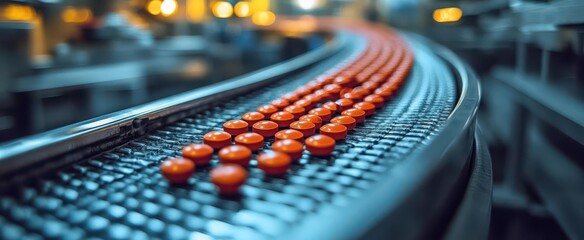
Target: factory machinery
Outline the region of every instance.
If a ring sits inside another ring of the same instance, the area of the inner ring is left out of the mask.
[[[452,52],[418,35],[368,23],[352,23],[331,19],[319,19],[318,31],[332,36],[325,45],[294,58],[242,76],[149,103],[15,141],[0,146],[0,222],[2,239],[44,238],[59,239],[81,239],[92,237],[119,239],[163,238],[168,239],[202,239],[213,238],[266,239],[272,238],[313,239],[384,238],[414,239],[429,238],[478,239],[487,237],[490,218],[492,182],[491,161],[476,120],[480,89],[476,75]],[[307,111],[339,98],[351,98],[356,102],[373,93],[377,95],[375,109],[366,109],[366,115],[354,116],[358,123],[346,136],[336,137],[333,151],[322,156],[307,147],[284,175],[270,176],[258,167],[257,155],[270,149],[275,139],[267,134],[262,148],[255,152],[247,169],[247,179],[236,195],[221,195],[210,179],[210,172],[221,164],[215,153],[209,166],[197,165],[193,176],[184,184],[170,184],[161,173],[160,164],[167,159],[181,156],[181,150],[186,144],[203,142],[203,136],[210,131],[222,131],[224,123],[266,104],[288,102],[276,108],[292,105],[302,106]],[[345,92],[325,92],[332,83],[341,86]],[[275,27],[261,31],[278,31]]]
[[[584,239],[584,232],[581,227],[584,220],[583,195],[584,183],[583,156],[584,150],[584,107],[583,47],[584,0],[553,0],[545,1],[523,0],[498,0],[493,1],[434,1],[427,6],[427,16],[431,16],[433,10],[443,8],[457,8],[465,15],[456,22],[438,23],[433,21],[421,31],[434,40],[449,47],[470,64],[480,76],[483,96],[479,113],[479,121],[492,155],[494,172],[493,211],[490,238],[495,239],[539,238],[546,239]]]

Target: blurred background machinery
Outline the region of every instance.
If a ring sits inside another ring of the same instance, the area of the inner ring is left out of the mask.
[[[378,12],[383,21],[422,33],[454,50],[461,56],[481,75],[483,95],[479,118],[479,122],[485,133],[493,160],[495,186],[493,193],[493,215],[491,223],[491,239],[560,239],[564,238],[579,239],[584,238],[584,232],[581,227],[584,222],[584,157],[584,61],[583,49],[584,1],[568,0],[532,1],[524,0],[493,0],[486,1],[377,1],[382,10]]]
[[[198,0],[114,0],[102,1],[32,0],[28,1],[0,1],[0,121],[0,142],[48,130],[140,104],[243,74],[301,54],[324,44],[323,36],[316,34],[305,36],[303,29],[292,31],[286,36],[259,33],[246,25],[268,26],[274,23],[276,16],[274,12],[277,8],[287,9],[289,14],[300,14],[317,7],[322,7],[320,0],[303,4],[292,3],[294,8],[289,9],[286,3],[272,3],[268,0],[238,1]],[[336,10],[327,8],[327,13],[331,15]]]

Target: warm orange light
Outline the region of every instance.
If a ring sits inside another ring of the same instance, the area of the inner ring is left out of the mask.
[[[222,1],[221,1],[214,3],[212,9],[213,15],[219,18],[228,18],[232,16],[233,14],[233,9],[232,5],[228,2]]]
[[[249,2],[245,1],[239,1],[235,6],[234,11],[235,9],[235,14],[239,17],[246,17],[251,16],[252,12],[251,5]]]
[[[270,9],[270,0],[251,0],[251,6],[252,10],[256,12],[267,11]]]
[[[193,22],[201,22],[205,20],[206,14],[206,7],[205,0],[187,0],[187,15],[189,19]]]
[[[314,32],[317,28],[317,20],[311,16],[305,15],[295,20],[291,19],[278,21],[278,28],[283,31],[284,34],[288,36],[299,36],[303,35],[308,32]]]
[[[90,21],[92,18],[92,12],[87,8],[82,8],[77,10],[77,14],[76,18],[77,22],[82,23],[84,23]]]
[[[462,10],[460,8],[452,7],[451,8],[447,8],[437,9],[433,12],[433,19],[437,22],[443,23],[444,22],[455,22],[460,20],[463,14]]]
[[[189,81],[196,80],[204,80],[201,78],[207,75],[209,71],[209,67],[206,61],[198,60],[191,60],[193,61],[186,62],[183,67],[179,70],[184,76],[188,76],[188,78],[184,78],[184,79]]]
[[[71,7],[66,7],[62,13],[62,15],[61,16],[63,21],[67,23],[71,23],[75,22],[76,16],[76,12],[75,8]]]
[[[178,4],[176,0],[163,0],[160,6],[160,11],[162,15],[166,17],[171,15],[175,13],[178,7]]]
[[[269,11],[261,11],[253,14],[252,18],[252,22],[257,25],[262,26],[268,26],[274,23],[276,18],[275,14],[273,12]]]
[[[161,7],[162,1],[158,0],[152,0],[147,4],[146,9],[151,15],[159,15],[161,12]]]
[[[79,9],[72,7],[66,7],[62,13],[61,17],[64,22],[69,23],[84,23],[90,21],[92,18],[92,12],[87,8],[79,8]]]
[[[3,10],[1,13],[1,18],[12,21],[31,21],[36,16],[36,12],[35,11],[32,7],[18,4],[9,4],[4,6]]]

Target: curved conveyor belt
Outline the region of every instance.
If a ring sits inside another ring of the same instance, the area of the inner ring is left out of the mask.
[[[404,238],[417,238],[427,236],[420,228],[429,227],[444,215],[449,202],[461,201],[453,198],[463,191],[470,170],[476,109],[479,97],[478,83],[472,74],[450,53],[427,42],[418,36],[402,34],[415,54],[415,65],[400,93],[363,125],[359,125],[344,141],[340,141],[331,157],[315,157],[305,152],[301,160],[283,178],[265,177],[252,160],[247,182],[237,197],[219,197],[207,174],[211,167],[198,170],[187,186],[169,186],[159,172],[159,163],[168,157],[180,155],[181,146],[193,142],[200,142],[205,132],[222,129],[222,123],[230,119],[237,119],[244,113],[278,97],[363,51],[365,39],[352,33],[340,32],[335,42],[302,59],[282,65],[264,70],[219,86],[194,91],[144,107],[115,114],[4,146],[5,152],[0,153],[0,162],[4,168],[0,191],[0,238],[35,236],[76,239],[91,236],[129,239],[206,237],[254,239],[288,236],[299,239],[339,239],[366,236],[396,236]],[[59,140],[42,144],[43,138]],[[264,146],[269,147],[274,139],[268,139]],[[37,157],[43,150],[48,154]],[[392,231],[378,231],[384,227]]]

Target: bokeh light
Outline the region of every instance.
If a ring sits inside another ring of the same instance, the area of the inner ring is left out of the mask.
[[[251,16],[252,12],[251,6],[250,2],[245,1],[241,1],[236,4],[234,9],[235,11],[236,16],[241,17],[246,17]]]
[[[151,0],[147,5],[146,10],[152,15],[159,15],[161,12],[161,7],[162,1],[158,0]]]
[[[251,0],[252,9],[254,12],[267,11],[270,9],[270,0]]]
[[[32,7],[24,5],[16,4],[7,4],[9,5],[5,5],[1,15],[2,18],[6,20],[15,21],[31,21],[36,16],[36,12],[35,11]]]
[[[268,26],[274,23],[276,19],[276,15],[273,12],[269,11],[261,11],[253,14],[252,18],[252,22],[257,25],[262,26]]]
[[[443,23],[444,22],[455,22],[460,20],[463,14],[462,10],[460,8],[450,7],[452,8],[448,8],[436,9],[433,13],[433,19],[437,22]]]
[[[176,1],[177,0],[165,0],[161,2],[160,11],[163,16],[169,16],[175,13],[177,9],[178,5]]]
[[[310,10],[316,8],[321,4],[319,1],[320,0],[296,0],[295,2],[301,9],[306,10]]]
[[[84,8],[66,7],[63,11],[61,15],[62,20],[67,23],[84,23],[89,22],[92,18],[93,17],[92,12],[88,8]]]
[[[228,2],[223,1],[219,1],[214,4],[212,8],[213,15],[219,18],[228,18],[232,16],[233,14],[233,6]]]
[[[198,22],[202,22],[205,20],[206,16],[206,5],[205,0],[187,0],[187,15],[190,21],[198,23]]]

